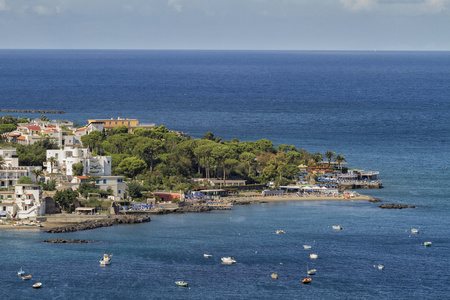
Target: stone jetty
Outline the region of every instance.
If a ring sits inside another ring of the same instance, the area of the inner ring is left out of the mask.
[[[101,219],[86,221],[75,224],[67,225],[65,226],[52,228],[45,231],[45,232],[50,233],[60,233],[75,232],[77,231],[93,229],[101,227],[106,227],[115,225],[120,224],[130,224],[139,223],[150,222],[150,216],[119,216],[117,217],[113,217],[109,218]]]
[[[43,242],[55,244],[56,243],[93,243],[94,241],[87,240],[73,239],[66,239],[56,238],[54,239],[48,239],[43,241]]]
[[[28,113],[45,114],[63,114],[66,112],[59,110],[30,110],[12,109],[0,109],[0,112],[4,112],[8,113],[12,112],[13,113]]]
[[[382,204],[377,207],[379,207],[385,209],[402,209],[411,208],[415,208],[415,206],[406,205],[402,204],[391,204],[385,203],[387,204]]]

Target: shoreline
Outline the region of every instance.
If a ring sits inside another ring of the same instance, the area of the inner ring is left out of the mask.
[[[376,199],[370,196],[357,194],[359,195],[349,198],[343,198],[340,196],[334,196],[330,197],[326,196],[302,196],[302,197],[294,195],[278,196],[268,196],[264,197],[259,195],[255,195],[242,197],[227,197],[222,200],[232,201],[236,205],[240,205],[276,202],[306,201],[347,201],[351,202],[356,201],[375,201]],[[107,216],[76,216],[63,214],[58,216],[48,216],[52,221],[41,221],[42,227],[34,226],[27,226],[23,225],[19,226],[15,226],[11,224],[5,225],[0,225],[0,230],[37,230],[42,231],[63,226],[73,225],[90,220],[100,220],[107,219]]]

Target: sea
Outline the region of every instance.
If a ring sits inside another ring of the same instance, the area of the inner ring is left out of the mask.
[[[219,211],[151,216],[151,223],[117,226],[63,234],[49,234],[39,230],[0,230],[0,299],[351,299],[448,299],[450,295],[450,169],[450,52],[326,51],[310,51],[56,50],[0,50],[0,108],[5,109],[63,110],[66,114],[45,116],[51,119],[66,119],[84,125],[88,119],[111,118],[137,118],[142,123],[153,123],[200,138],[208,131],[225,140],[251,141],[266,139],[323,154],[329,150],[345,156],[349,168],[380,172],[383,189],[357,191],[389,203],[415,205],[414,209],[386,210],[366,201],[321,201],[264,203],[233,207],[232,211]],[[95,240],[89,244],[47,244],[43,240],[56,237]],[[113,254],[113,263],[105,267],[98,265],[103,253]],[[317,270],[310,285],[301,284],[308,268]],[[31,281],[23,281],[16,273],[21,268],[33,276]],[[222,265],[220,257],[231,256],[238,262],[233,265]],[[188,281],[189,288],[176,287],[177,280]],[[37,118],[41,114],[1,113]],[[38,281],[43,283],[42,289],[34,290],[30,285]],[[331,225],[342,225],[344,230],[333,230]],[[278,273],[279,280],[269,278],[272,272]],[[311,252],[319,255],[315,260],[308,258]],[[303,250],[303,244],[312,245],[312,250]],[[419,234],[411,234],[411,228],[419,228]],[[432,241],[431,247],[423,247],[424,241]],[[283,229],[285,234],[276,235],[277,229]],[[385,265],[384,271],[375,267],[379,264]]]

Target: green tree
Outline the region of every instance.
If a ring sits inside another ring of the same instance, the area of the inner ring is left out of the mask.
[[[272,141],[265,139],[259,139],[261,140],[257,140],[255,143],[258,149],[262,152],[266,152],[275,153],[275,151],[274,146]]]
[[[124,125],[122,126],[115,127],[112,129],[113,133],[114,134],[124,134],[128,133],[128,127]]]
[[[102,143],[104,139],[104,136],[102,132],[98,131],[93,131],[86,135],[85,135],[81,137],[81,141],[84,148],[85,147],[91,149],[91,151],[95,151],[98,155]]]
[[[256,155],[252,153],[248,152],[244,152],[239,155],[239,157],[240,161],[244,163],[248,166],[248,173],[249,177],[251,173],[251,168],[255,165],[256,161],[255,162],[256,156]]]
[[[27,176],[22,176],[24,177],[20,177],[18,181],[18,184],[33,184],[33,182],[31,178]]]
[[[76,163],[72,165],[72,172],[74,176],[82,176],[84,171],[84,168],[83,163],[79,162],[80,163]]]
[[[57,191],[53,197],[54,201],[58,203],[62,209],[69,213],[75,210],[75,204],[77,197],[77,192],[70,190],[65,190],[63,191]]]
[[[45,115],[41,115],[40,120],[43,121],[48,121],[46,122],[50,121]]]
[[[139,142],[136,145],[133,151],[133,155],[140,157],[143,160],[148,164],[150,165],[150,172],[154,171],[153,170],[153,165],[154,161],[158,154],[162,149],[163,148],[163,144],[164,143],[159,140],[150,138],[141,138]]]
[[[39,176],[43,175],[44,174],[42,170],[40,169],[33,169],[32,172],[35,177],[35,182],[37,183],[39,180]]]
[[[135,178],[137,174],[138,174],[147,168],[147,164],[142,160],[136,157],[129,157],[122,160],[118,167],[118,171],[122,174],[126,175],[126,176],[131,178]]]
[[[142,196],[143,186],[138,182],[134,180],[128,182],[126,186],[127,195],[134,199],[135,198],[141,198]]]
[[[294,151],[295,150],[295,146],[291,145],[281,144],[277,146],[277,150],[281,152],[285,152],[286,153],[290,151]]]
[[[335,160],[338,164],[338,168],[341,169],[341,163],[346,161],[345,155],[344,157],[342,154],[338,154],[337,156],[336,154]]]
[[[330,166],[331,162],[331,161],[335,156],[335,152],[334,152],[330,150],[329,150],[325,153],[325,157],[327,157],[328,162],[328,166]]]
[[[210,131],[209,131],[201,138],[207,140],[212,140],[210,141],[214,140],[214,134]]]

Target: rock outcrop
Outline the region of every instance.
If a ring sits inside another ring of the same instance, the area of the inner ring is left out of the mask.
[[[94,241],[85,240],[75,239],[64,239],[54,238],[56,239],[52,239],[44,240],[43,242],[55,244],[53,243],[93,243]]]
[[[121,216],[119,217],[114,217],[81,222],[76,224],[53,228],[47,230],[44,232],[51,233],[62,233],[93,229],[101,227],[105,227],[112,226],[118,224],[130,224],[137,223],[150,222],[150,217],[146,216]]]
[[[415,206],[406,205],[402,204],[391,204],[385,203],[387,204],[383,204],[379,205],[380,208],[387,209],[402,209],[411,208],[415,208]]]

